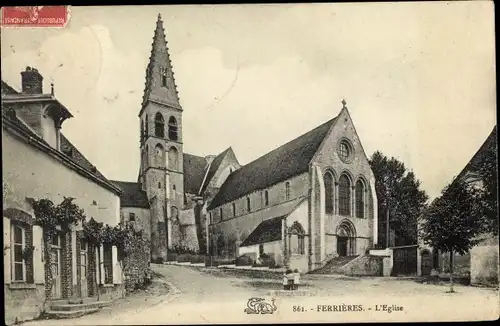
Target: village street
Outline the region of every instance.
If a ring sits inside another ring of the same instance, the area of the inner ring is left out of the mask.
[[[94,314],[71,320],[48,320],[28,322],[25,325],[59,325],[63,324],[82,325],[159,324],[199,323],[272,322],[300,321],[304,319],[328,322],[385,321],[410,320],[414,321],[441,320],[476,320],[478,316],[488,316],[491,320],[499,317],[498,290],[494,289],[460,286],[456,286],[456,294],[445,293],[448,289],[447,285],[420,284],[410,279],[380,278],[351,278],[338,276],[310,275],[303,277],[301,290],[292,296],[286,296],[281,292],[273,292],[280,289],[279,273],[274,279],[249,278],[236,272],[183,266],[163,265],[152,265],[155,272],[163,275],[170,292],[165,295],[126,299],[126,305],[119,302]],[[277,311],[269,315],[249,315],[243,312],[250,297],[263,297],[269,304],[274,297]],[[354,311],[353,305],[361,305],[363,311]],[[400,311],[388,312],[383,305]],[[450,310],[456,311],[454,319],[450,319]],[[346,307],[344,311],[335,311],[337,305],[342,310],[342,304]]]

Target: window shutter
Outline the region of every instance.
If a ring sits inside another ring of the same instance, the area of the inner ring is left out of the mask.
[[[42,261],[43,255],[43,234],[41,226],[33,225],[33,244],[35,248],[33,255],[33,266],[34,280],[35,284],[44,284],[45,280],[44,262]]]
[[[121,284],[121,268],[120,263],[118,260],[118,253],[117,248],[118,247],[114,246],[112,248],[112,253],[113,273],[113,284]]]
[[[104,249],[102,244],[100,247],[99,245],[100,260],[98,263],[99,268],[100,272],[100,278],[99,282],[100,284],[104,284],[105,278],[104,260]]]
[[[77,253],[77,235],[75,231],[71,229],[72,242],[71,246],[72,250],[72,281],[73,285],[77,285],[77,276],[78,278],[77,269],[81,266],[77,266],[77,255],[81,255],[80,254],[79,250]]]
[[[3,217],[4,240],[4,283],[8,285],[11,281],[11,247],[10,249],[11,244],[11,240],[10,229],[11,225],[10,223],[10,219]],[[10,248],[6,249],[7,245]]]

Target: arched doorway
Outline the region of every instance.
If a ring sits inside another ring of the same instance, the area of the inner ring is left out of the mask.
[[[337,229],[337,254],[340,256],[352,256],[356,254],[355,239],[356,237],[354,225],[348,221],[343,221]]]
[[[430,275],[431,274],[432,266],[432,257],[430,252],[428,251],[430,250],[423,250],[421,253],[421,272],[422,276]]]

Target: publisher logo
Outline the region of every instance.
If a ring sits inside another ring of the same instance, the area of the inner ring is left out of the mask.
[[[63,27],[67,24],[69,17],[69,6],[20,6],[16,7],[2,7],[2,27]]]

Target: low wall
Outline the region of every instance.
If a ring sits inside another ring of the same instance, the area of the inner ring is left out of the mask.
[[[389,248],[385,249],[374,249],[369,251],[369,255],[379,257],[382,259],[382,276],[387,277],[391,276],[393,267],[393,250]]]
[[[364,254],[354,259],[345,265],[339,268],[339,271],[346,275],[353,276],[382,276],[383,272],[383,257],[379,256],[375,256]]]
[[[480,284],[487,285],[498,284],[499,272],[499,254],[498,243],[495,245],[482,245],[474,247],[470,251],[470,268],[471,284]]]
[[[45,286],[42,284],[37,285],[31,284],[32,288],[14,288],[16,284],[4,284],[4,290],[5,324],[10,325],[15,323],[33,319],[38,317],[44,309],[45,295]]]

